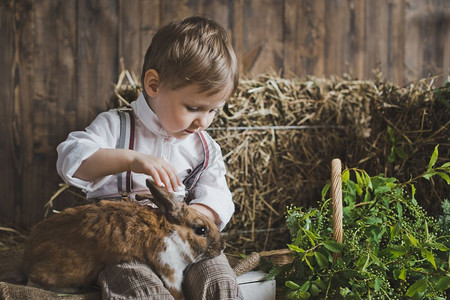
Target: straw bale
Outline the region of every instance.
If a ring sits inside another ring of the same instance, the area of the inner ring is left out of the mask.
[[[246,253],[280,248],[284,248],[288,240],[284,216],[286,206],[293,204],[300,206],[314,206],[321,196],[321,189],[329,179],[331,159],[338,157],[349,167],[360,167],[372,174],[383,173],[406,180],[412,174],[417,174],[425,168],[435,145],[440,143],[440,154],[441,162],[449,160],[449,107],[436,102],[429,78],[401,87],[383,80],[381,75],[374,81],[353,80],[348,76],[344,78],[332,77],[328,79],[311,77],[303,78],[282,78],[273,74],[263,74],[256,78],[242,78],[236,95],[224,109],[210,128],[210,133],[221,146],[228,171],[228,182],[238,209],[227,228],[229,246],[228,251]],[[426,194],[418,196],[419,202],[432,212],[436,212],[442,198],[449,194],[447,185],[442,182],[432,182],[433,190]],[[387,161],[392,147],[399,153],[392,162]],[[388,132],[388,126],[392,129],[391,137]]]

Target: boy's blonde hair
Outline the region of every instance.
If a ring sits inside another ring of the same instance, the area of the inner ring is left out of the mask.
[[[174,90],[190,84],[195,84],[199,85],[201,93],[205,92],[211,95],[216,93],[232,84],[232,94],[236,90],[238,83],[238,73],[237,60],[225,29],[213,20],[198,16],[192,16],[169,24],[159,29],[155,35],[146,53],[142,71],[141,82],[143,87],[146,72],[150,69],[156,70],[159,75],[159,83]]]

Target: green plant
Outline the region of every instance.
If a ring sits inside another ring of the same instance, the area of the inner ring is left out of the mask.
[[[399,183],[397,179],[379,175],[371,177],[363,170],[354,168],[344,170],[342,174],[343,204],[343,243],[339,244],[332,239],[332,213],[330,207],[330,200],[326,197],[330,184],[326,185],[322,191],[322,199],[318,208],[305,209],[293,206],[287,208],[286,222],[292,237],[292,243],[288,245],[295,256],[293,263],[272,269],[269,274],[277,278],[278,283],[287,286],[287,299],[445,299],[446,290],[450,288],[450,238],[447,225],[449,214],[438,221],[426,214],[424,209],[416,203],[414,182],[420,178],[430,179],[434,175],[441,176],[449,185],[450,161],[440,166],[435,166],[438,155],[438,147],[436,146],[427,169],[424,173],[404,183]],[[341,255],[337,260],[333,260],[333,254]],[[450,213],[449,206],[446,213]]]

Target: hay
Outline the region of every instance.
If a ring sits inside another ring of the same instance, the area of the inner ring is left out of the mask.
[[[22,248],[25,242],[27,235],[27,233],[17,230],[9,226],[1,226],[0,224],[0,252],[3,252],[13,250],[17,250]]]
[[[363,168],[372,174],[382,173],[404,179],[426,167],[434,146],[439,143],[441,161],[449,161],[449,108],[442,103],[436,103],[431,83],[433,79],[424,79],[403,88],[382,80],[381,75],[374,81],[365,81],[334,77],[328,79],[309,77],[305,79],[297,78],[285,79],[272,74],[264,74],[259,77],[241,80],[236,97],[224,109],[209,130],[211,134],[221,146],[229,173],[227,179],[235,201],[237,210],[227,228],[228,251],[242,253],[284,248],[288,240],[284,216],[286,206],[293,204],[300,206],[314,206],[321,196],[320,191],[329,179],[331,159],[340,157],[346,166]],[[419,200],[424,207],[435,212],[444,196],[448,195],[448,186],[442,182],[435,182],[433,186],[433,191]],[[392,149],[394,154],[392,162],[387,161]]]

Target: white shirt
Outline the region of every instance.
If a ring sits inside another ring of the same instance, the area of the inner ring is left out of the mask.
[[[76,131],[69,134],[68,138],[57,147],[58,156],[57,165],[57,170],[62,179],[67,183],[80,188],[87,193],[87,198],[107,198],[120,197],[117,186],[117,175],[111,175],[99,178],[93,181],[86,181],[72,176],[84,160],[101,148],[116,148],[120,133],[120,120],[117,110],[113,109],[106,112],[100,113],[92,123],[83,131]],[[160,123],[158,118],[148,105],[144,97],[141,93],[136,101],[131,103],[135,116],[135,151],[155,156],[159,156],[174,166],[182,181],[191,171],[203,161],[204,157],[202,143],[196,134],[189,135],[184,139],[176,139],[170,136]],[[220,147],[215,141],[212,146],[216,148],[216,158],[204,172],[193,189],[194,199],[189,203],[199,203],[209,207],[219,216],[221,223],[218,228],[222,230],[229,221],[234,211],[231,193],[228,188],[225,177],[226,170],[221,153]],[[149,193],[145,183],[149,175],[133,173],[133,189],[130,195],[133,199],[136,193]],[[180,192],[184,196],[184,190]]]

